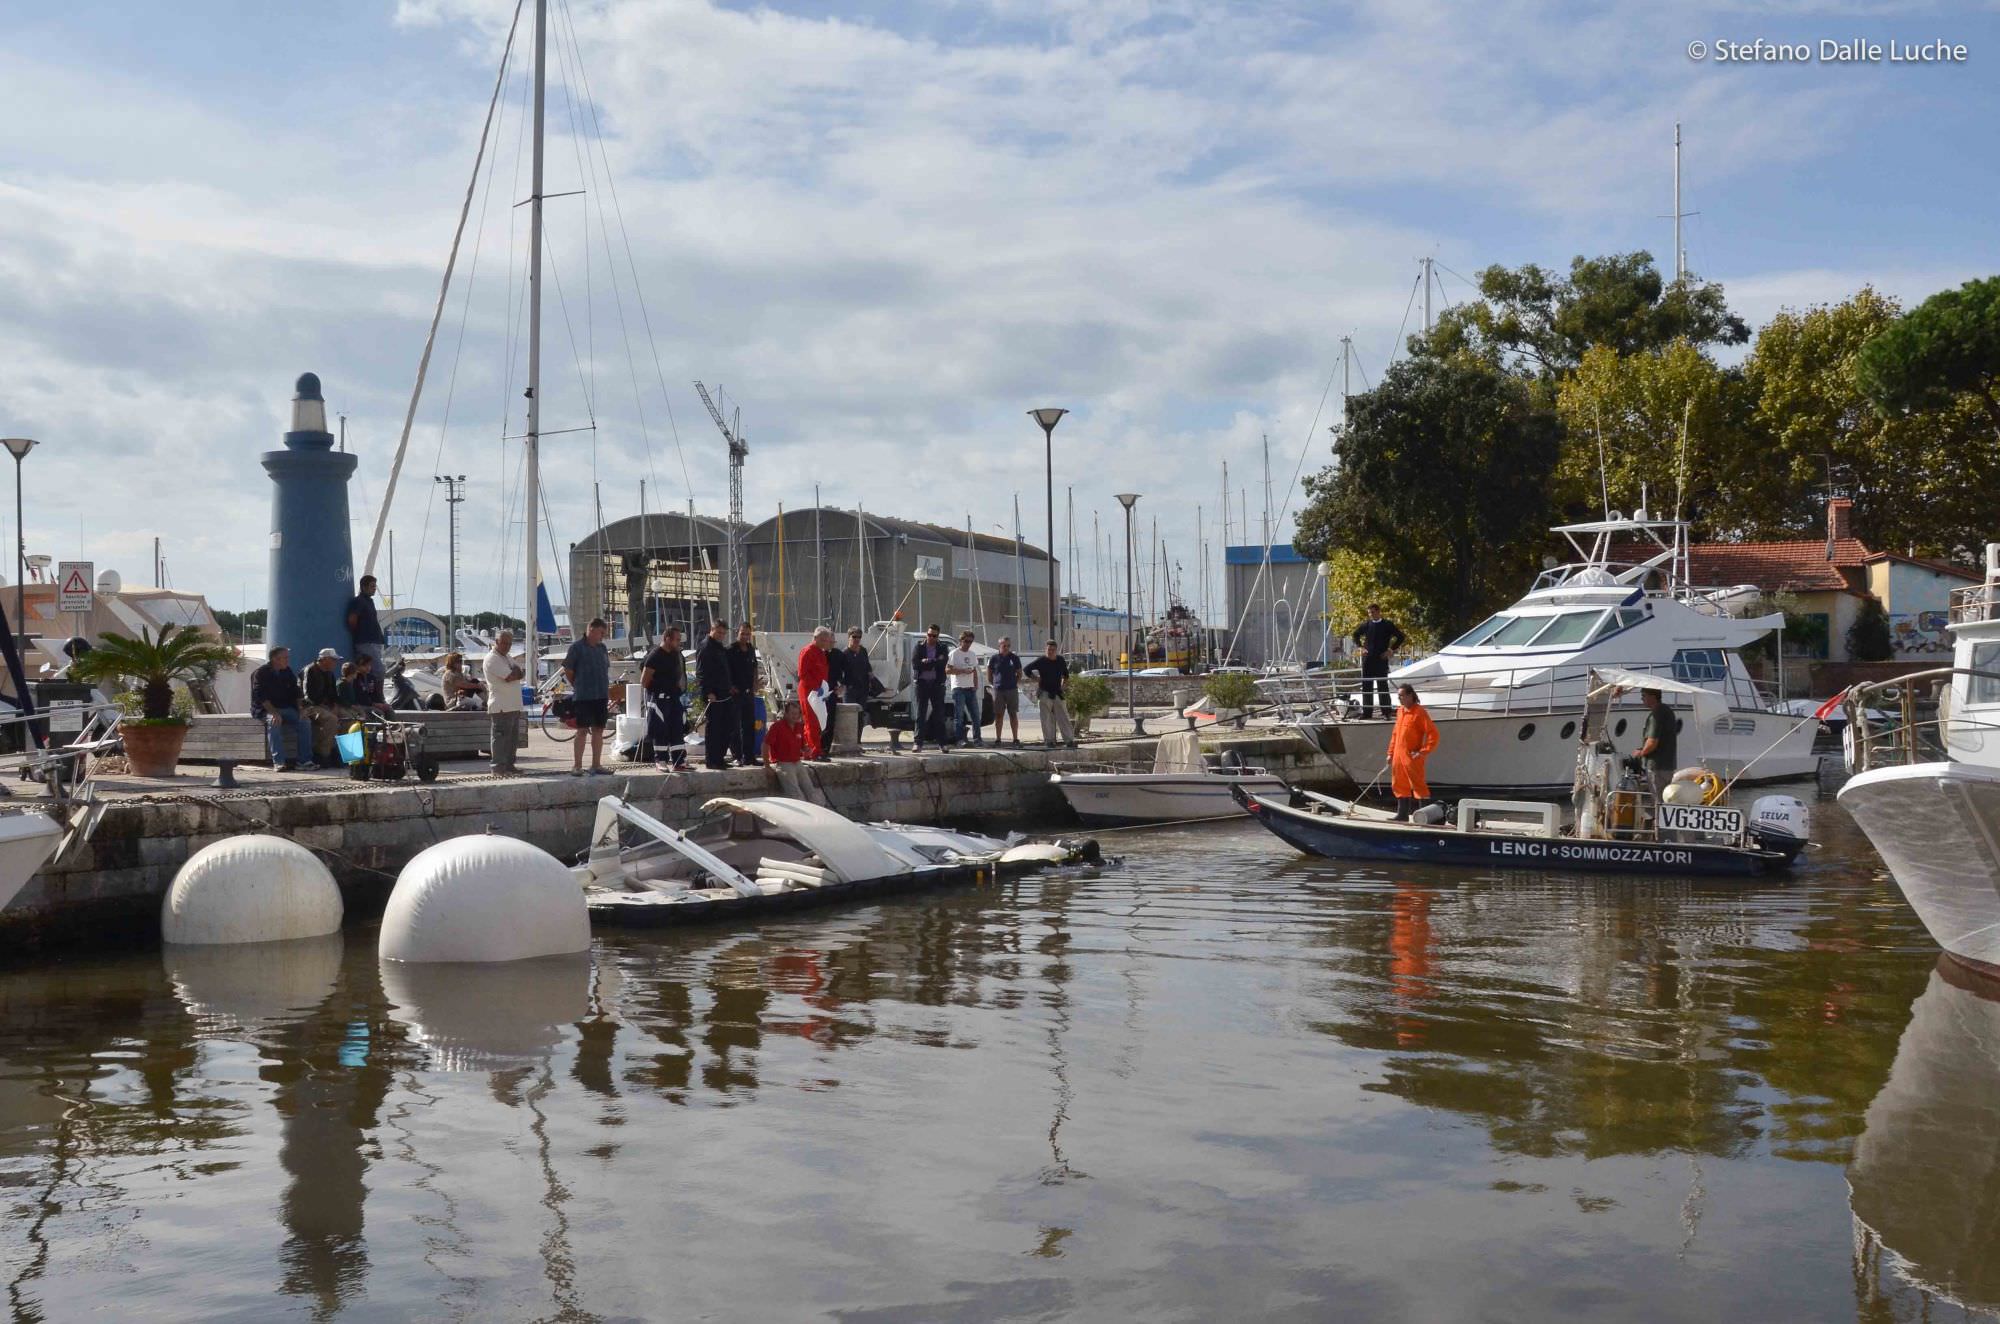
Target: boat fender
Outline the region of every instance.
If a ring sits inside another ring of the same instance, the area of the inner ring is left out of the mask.
[[[404,867],[393,889],[382,918],[378,951],[384,960],[423,962],[503,962],[589,950],[590,936],[587,900],[572,874],[555,856],[526,842],[500,835],[476,835],[448,839],[424,849]]]
[[[1441,823],[1445,820],[1446,810],[1443,804],[1434,801],[1420,807],[1411,814],[1409,821],[1415,824],[1429,825]]]
[[[315,937],[339,931],[343,916],[343,897],[325,864],[308,849],[290,840],[263,834],[247,834],[215,842],[192,855],[177,872],[161,907],[162,938],[172,944],[219,944],[254,943]]]
[[[1759,798],[1752,804],[1750,814],[1750,832],[1759,841],[1769,841],[1781,846],[1810,840],[1810,809],[1801,801],[1789,795],[1767,795]]]

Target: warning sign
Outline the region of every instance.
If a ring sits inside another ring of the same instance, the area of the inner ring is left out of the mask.
[[[58,612],[90,612],[93,604],[94,563],[85,561],[65,561],[58,563],[57,583],[58,587]]]

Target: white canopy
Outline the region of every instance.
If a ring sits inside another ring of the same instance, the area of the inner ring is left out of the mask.
[[[1712,730],[1715,721],[1727,716],[1728,706],[1723,696],[1712,690],[1667,676],[1610,667],[1592,667],[1589,697],[1594,699],[1608,690],[1635,690],[1654,689],[1662,692],[1688,695],[1697,720],[1704,729]]]
[[[1199,732],[1184,730],[1165,734],[1158,739],[1152,771],[1156,774],[1182,774],[1203,772],[1205,768],[1201,752]]]

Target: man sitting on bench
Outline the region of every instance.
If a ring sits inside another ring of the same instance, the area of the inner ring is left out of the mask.
[[[292,771],[300,769],[301,761],[286,757],[285,735],[287,728],[292,732],[305,770],[314,771],[319,768],[313,757],[313,734],[311,725],[302,714],[303,696],[298,676],[289,667],[289,649],[282,645],[271,648],[267,662],[253,672],[251,679],[252,710],[264,720],[271,764],[276,771]]]

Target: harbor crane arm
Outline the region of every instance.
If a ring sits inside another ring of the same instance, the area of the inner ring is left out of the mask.
[[[728,444],[732,460],[740,460],[747,455],[747,444],[731,430],[703,383],[697,380],[694,384],[701,399],[709,414]]]

